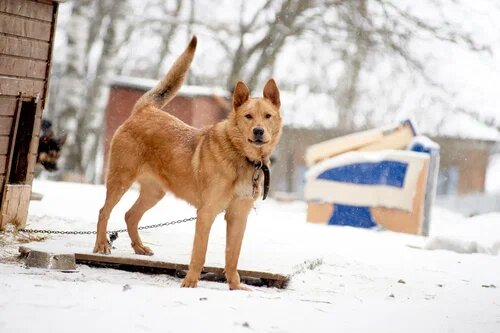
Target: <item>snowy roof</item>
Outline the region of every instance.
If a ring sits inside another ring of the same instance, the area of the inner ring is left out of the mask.
[[[131,77],[120,76],[116,76],[110,81],[110,86],[131,88],[145,91],[149,90],[155,86],[159,81],[159,80],[145,78]],[[179,91],[178,95],[187,96],[219,96],[229,98],[230,94],[224,89],[219,87],[211,87],[191,85],[183,85]]]

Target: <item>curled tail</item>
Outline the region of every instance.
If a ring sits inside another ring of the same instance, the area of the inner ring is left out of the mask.
[[[195,53],[197,42],[196,36],[193,36],[188,46],[182,54],[177,59],[165,76],[157,85],[143,95],[134,105],[134,111],[150,105],[159,108],[161,108],[169,102],[176,94],[182,85]]]

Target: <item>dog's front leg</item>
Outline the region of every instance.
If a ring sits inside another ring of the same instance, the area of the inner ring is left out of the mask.
[[[251,290],[240,282],[240,277],[237,271],[237,266],[241,248],[243,237],[246,227],[247,219],[250,211],[253,206],[254,200],[250,198],[239,198],[232,201],[226,211],[225,218],[227,223],[226,246],[226,252],[225,275],[231,290]]]
[[[205,261],[208,242],[210,230],[215,218],[216,213],[209,209],[199,209],[197,213],[196,229],[191,260],[188,272],[181,285],[181,287],[191,288],[195,288],[200,277],[200,274],[203,268]]]

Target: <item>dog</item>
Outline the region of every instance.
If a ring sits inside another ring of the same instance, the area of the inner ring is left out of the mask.
[[[57,163],[60,156],[60,152],[66,141],[67,135],[65,134],[59,137],[55,137],[54,133],[52,129],[52,123],[46,119],[42,119],[39,140],[37,159],[37,163],[41,164],[45,169],[50,172],[57,171],[58,169]]]
[[[193,128],[175,117],[161,110],[176,94],[183,82],[194,56],[197,40],[195,35],[189,44],[157,86],[144,94],[135,104],[130,117],[118,128],[112,139],[106,181],[106,200],[99,212],[94,253],[109,254],[111,249],[106,235],[108,219],[113,208],[135,180],[140,184],[140,193],[137,200],[124,216],[132,247],[137,254],[152,255],[152,250],[143,244],[138,233],[138,224],[144,213],[162,199],[167,191],[188,202],[198,210],[192,254],[188,272],[180,287],[196,288],[204,264],[210,230],[216,216],[224,211],[227,224],[227,240],[225,256],[225,276],[231,290],[249,289],[240,282],[237,266],[248,214],[261,193],[267,194],[270,157],[280,138],[282,131],[282,118],[280,108],[280,92],[274,80],[270,78],[263,90],[263,97],[251,99],[248,88],[241,80],[236,84],[233,94],[232,108],[227,119],[212,126],[200,129]]]

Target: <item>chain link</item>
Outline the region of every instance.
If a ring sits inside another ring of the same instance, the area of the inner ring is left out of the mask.
[[[94,234],[98,233],[95,231],[65,231],[57,230],[35,229],[30,229],[22,228],[17,230],[21,232],[34,233],[57,234],[70,234],[75,235]],[[188,218],[161,223],[150,225],[139,227],[138,230],[142,230],[155,228],[184,223],[190,221],[196,220],[196,216]],[[122,233],[127,231],[127,229],[118,229],[120,230],[107,231],[107,234],[113,234]]]

